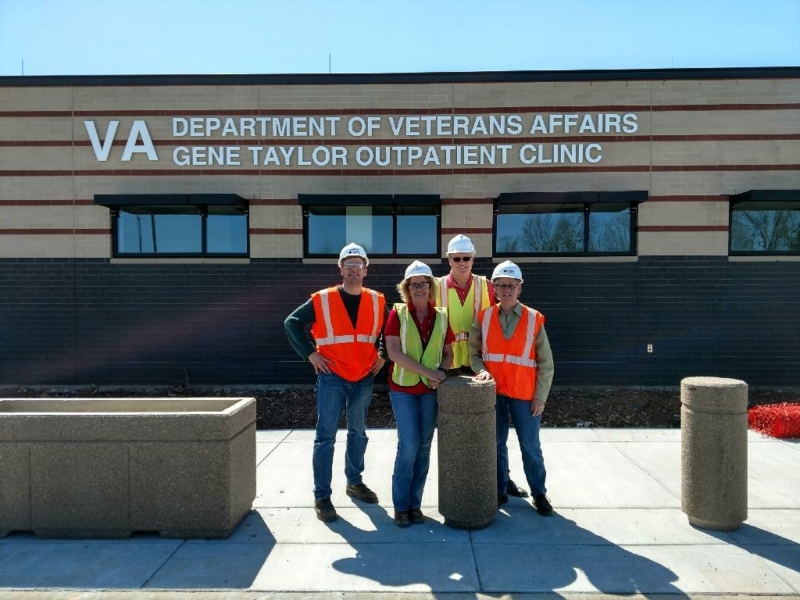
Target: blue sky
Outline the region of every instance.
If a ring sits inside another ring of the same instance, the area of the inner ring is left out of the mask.
[[[450,1],[260,0],[0,0],[0,75],[20,75],[24,64],[24,75],[208,73],[326,73],[330,70],[340,73],[511,70],[546,70],[769,66],[800,65],[800,0],[649,0]]]

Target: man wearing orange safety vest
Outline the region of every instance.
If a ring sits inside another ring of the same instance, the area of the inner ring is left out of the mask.
[[[458,234],[449,241],[447,248],[447,255],[451,273],[439,279],[439,292],[436,306],[448,308],[449,324],[456,338],[452,345],[453,355],[452,371],[471,376],[475,374],[470,366],[468,339],[470,329],[477,314],[482,310],[494,304],[495,298],[493,287],[486,277],[473,274],[475,248],[470,238],[462,234]],[[506,477],[507,487],[502,494],[520,497],[527,497],[527,491],[518,487],[510,477]]]
[[[345,461],[346,495],[368,503],[378,503],[377,495],[363,483],[364,458],[368,440],[366,433],[366,414],[372,398],[374,377],[384,365],[385,359],[378,354],[377,342],[384,323],[385,301],[384,294],[362,287],[369,262],[366,252],[361,246],[351,243],[343,248],[339,257],[339,266],[343,281],[341,285],[317,291],[285,320],[285,328],[290,341],[297,353],[312,364],[318,377],[316,391],[317,424],[313,452],[315,511],[321,521],[335,521],[338,515],[330,500],[334,443],[342,410],[346,408],[347,434]],[[315,343],[311,344],[304,332],[309,325]]]
[[[523,281],[518,265],[506,260],[494,269],[492,280],[499,303],[481,311],[474,322],[469,335],[470,362],[478,381],[495,380],[497,394],[496,411],[496,428],[498,488],[498,504],[508,502],[506,491],[508,462],[507,447],[510,414],[515,426],[520,445],[525,473],[537,512],[544,516],[553,515],[553,509],[546,495],[546,473],[539,437],[540,423],[554,375],[553,358],[545,328],[543,314],[518,302]]]

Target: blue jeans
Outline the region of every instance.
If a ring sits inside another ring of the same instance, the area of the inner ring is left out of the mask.
[[[332,465],[333,461],[335,439],[342,410],[346,407],[347,435],[345,462],[345,472],[348,486],[362,483],[361,475],[364,469],[364,458],[368,441],[366,433],[366,417],[368,408],[372,398],[374,378],[371,374],[357,382],[351,382],[333,373],[328,374],[320,373],[317,380],[316,394],[317,422],[313,453],[314,494],[316,500],[331,496]]]
[[[390,398],[397,425],[398,444],[392,483],[393,504],[395,511],[405,511],[420,508],[424,488],[429,469],[431,448],[436,422],[438,408],[436,392],[413,394],[390,390]]]
[[[507,442],[509,431],[509,412],[513,420],[520,444],[525,474],[532,496],[546,493],[545,479],[546,473],[539,436],[541,420],[541,415],[535,417],[530,414],[531,402],[514,399],[503,395],[497,395],[496,404],[497,481],[498,485],[498,494],[506,494],[509,479],[508,470],[508,455]]]

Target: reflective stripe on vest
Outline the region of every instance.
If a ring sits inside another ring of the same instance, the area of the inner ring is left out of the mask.
[[[331,288],[319,291],[323,314],[323,322],[328,335],[324,338],[315,338],[316,346],[323,346],[333,344],[360,342],[374,344],[377,339],[378,330],[380,325],[379,302],[379,298],[377,293],[371,290],[365,290],[371,295],[373,306],[373,320],[372,335],[352,334],[336,336],[333,335],[333,327],[330,312],[330,304],[329,293],[332,291],[338,293],[338,288]]]
[[[409,323],[414,323],[407,305],[398,303],[395,307],[400,325],[400,340],[402,352],[421,364],[432,369],[438,368],[443,354],[443,347],[448,325],[447,310],[439,307],[435,308],[435,316],[434,329],[431,334],[428,344],[423,351],[421,337],[417,331],[418,346],[409,353],[408,340]],[[391,378],[396,384],[406,387],[411,387],[417,384],[420,380],[427,385],[428,379],[395,363]],[[429,353],[435,349],[435,357]]]
[[[536,368],[538,365],[536,360],[528,358],[531,354],[535,340],[536,311],[524,306],[524,308],[528,313],[528,321],[526,333],[526,344],[521,356],[505,354],[489,354],[486,342],[491,321],[497,306],[492,306],[486,310],[484,318],[481,324],[482,342],[482,358],[484,362],[504,362],[521,366]]]
[[[449,322],[455,336],[455,340],[451,346],[453,351],[453,367],[458,368],[463,366],[470,367],[468,342],[469,332],[475,318],[482,309],[489,306],[488,285],[485,278],[473,274],[471,285],[463,305],[456,289],[448,286],[449,276],[440,277],[440,289],[438,301],[439,306],[447,307],[449,311]]]

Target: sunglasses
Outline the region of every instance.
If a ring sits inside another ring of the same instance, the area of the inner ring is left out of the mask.
[[[355,270],[361,270],[365,268],[364,264],[360,262],[346,262],[341,265],[346,269]]]
[[[419,283],[411,283],[409,284],[409,288],[414,289],[424,289],[429,287],[431,283],[427,282],[421,282]]]
[[[497,283],[499,284],[494,284],[494,287],[498,289],[504,289],[511,290],[515,288],[520,284],[516,283]]]
[[[471,261],[473,257],[469,256],[465,257],[451,257],[451,261],[452,260],[457,263],[464,261],[465,262],[469,262]]]

